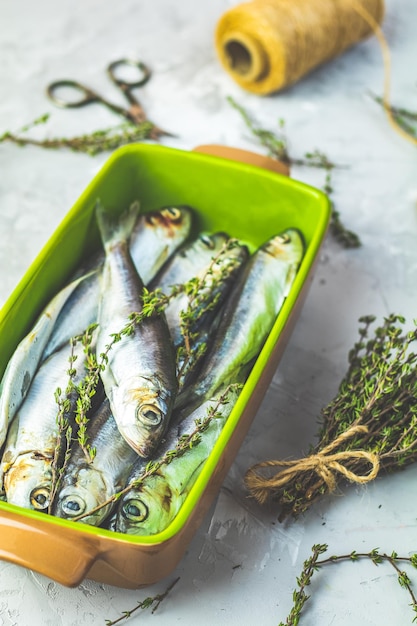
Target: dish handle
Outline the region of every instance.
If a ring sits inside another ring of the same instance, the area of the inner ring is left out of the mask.
[[[0,519],[0,532],[2,539],[0,547],[0,559],[8,561],[35,571],[69,587],[74,587],[80,584],[86,577],[90,569],[99,556],[100,552],[99,541],[91,535],[85,535],[77,529],[67,528],[65,532],[58,526],[52,526],[39,519],[23,520],[21,515],[13,511],[3,510]]]
[[[218,144],[203,144],[194,148],[193,151],[204,153],[257,166],[277,173],[283,175],[289,176],[290,172],[289,165],[276,159],[250,151]]]

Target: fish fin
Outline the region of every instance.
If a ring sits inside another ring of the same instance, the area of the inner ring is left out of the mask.
[[[120,242],[128,240],[135,225],[139,214],[140,208],[139,202],[133,202],[127,210],[119,216],[116,217],[108,213],[99,200],[96,202],[96,218],[104,248],[107,250]]]

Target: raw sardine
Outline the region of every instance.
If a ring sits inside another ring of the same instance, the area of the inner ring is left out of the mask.
[[[136,217],[134,210],[130,210],[116,222],[107,215],[102,207],[97,206],[97,218],[105,249],[106,257],[103,269],[102,284],[98,315],[97,355],[107,354],[107,361],[101,376],[106,394],[110,401],[111,409],[121,434],[139,455],[145,457],[150,456],[162,437],[169,421],[177,389],[175,370],[175,356],[165,316],[156,313],[134,324],[133,332],[119,336],[119,341],[114,340],[127,325],[132,314],[141,314],[144,285],[131,259],[127,242]]]
[[[0,401],[0,447],[2,446],[6,437],[8,426],[25,397],[41,360],[44,349],[49,340],[54,324],[66,302],[71,295],[79,286],[85,278],[78,278],[56,294],[44,309],[32,329],[20,342],[8,363],[1,382]]]
[[[64,394],[69,382],[70,355],[75,354],[77,358],[73,365],[76,370],[73,382],[76,386],[86,375],[83,347],[76,343],[74,350],[69,345],[64,347],[42,363],[34,378],[24,401],[17,412],[9,428],[1,463],[1,470],[3,477],[3,485],[7,501],[20,506],[37,510],[44,510],[48,508],[53,479],[52,472],[52,465],[60,435],[57,421],[58,405],[54,392],[59,388]],[[71,422],[76,400],[76,394],[70,394],[71,406],[68,412],[68,418]]]
[[[90,417],[87,432],[89,445],[95,450],[95,455],[93,460],[88,461],[80,446],[76,446],[65,469],[65,474],[61,482],[59,490],[55,497],[52,513],[61,518],[72,519],[91,511],[91,515],[80,518],[82,522],[97,526],[107,517],[113,507],[111,503],[101,506],[124,487],[133,465],[138,458],[136,453],[121,436],[111,412],[109,402],[106,398],[97,412]]]
[[[178,286],[189,284],[198,285],[197,294],[189,291],[181,291],[171,299],[165,310],[166,319],[177,354],[177,376],[180,387],[187,383],[204,351],[200,346],[208,341],[210,334],[214,329],[213,321],[227,294],[249,255],[247,247],[223,233],[202,234],[195,240],[178,250],[149,285],[150,290],[159,289],[168,296]],[[187,328],[183,321],[187,319]]]
[[[129,245],[132,258],[135,266],[145,284],[152,280],[155,275],[172,254],[185,240],[189,234],[192,222],[192,209],[187,206],[181,205],[169,207],[138,216],[131,235]],[[100,293],[100,284],[101,272],[104,261],[104,253],[94,255],[93,262],[84,266],[83,271],[89,272],[87,278],[81,282],[66,303],[54,326],[52,335],[43,355],[44,359],[72,338],[84,332],[89,326],[97,321],[98,302]],[[139,203],[133,203],[134,211],[139,211]]]
[[[261,349],[291,288],[304,252],[304,244],[300,232],[295,229],[289,229],[272,238],[256,250],[240,275],[223,308],[220,313],[219,325],[204,357],[204,361],[195,382],[190,386],[184,388],[178,396],[176,406],[191,410],[207,398],[212,396],[220,386],[232,382],[237,371],[256,357]]]

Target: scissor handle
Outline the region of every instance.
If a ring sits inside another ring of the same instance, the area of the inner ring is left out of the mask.
[[[151,72],[147,65],[140,61],[127,58],[123,58],[110,63],[107,68],[107,73],[111,80],[120,88],[124,91],[136,87],[140,87],[147,83],[151,76]],[[129,66],[134,67],[139,70],[141,75],[139,79],[134,80],[130,80],[123,78],[119,78],[117,75],[117,69],[124,67]]]
[[[84,85],[76,81],[68,79],[64,79],[53,82],[49,85],[46,90],[48,97],[58,106],[66,108],[74,108],[83,106],[95,101],[99,101],[102,100],[98,94]],[[56,95],[56,92],[63,87],[69,87],[80,93],[81,97],[76,100],[67,100]]]

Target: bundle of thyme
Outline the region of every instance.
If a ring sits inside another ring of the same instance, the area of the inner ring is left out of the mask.
[[[370,327],[375,320],[373,316],[360,318],[359,339],[349,353],[349,367],[336,396],[321,412],[321,426],[318,436],[318,443],[304,459],[284,461],[266,461],[254,465],[246,472],[245,483],[250,493],[262,504],[270,498],[280,506],[280,521],[290,515],[295,517],[304,512],[321,497],[336,490],[341,480],[346,480],[360,484],[373,480],[382,472],[394,472],[417,460],[417,354],[411,350],[417,339],[417,329],[404,331],[405,318],[398,315],[389,315],[370,337]]]

